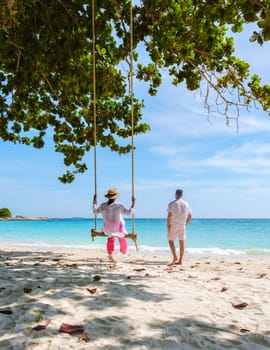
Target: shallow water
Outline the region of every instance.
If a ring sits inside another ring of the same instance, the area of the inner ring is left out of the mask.
[[[187,234],[186,245],[187,251],[193,255],[251,255],[259,255],[270,256],[270,219],[193,219],[188,227]],[[90,237],[90,231],[94,224],[94,219],[77,218],[72,219],[52,219],[44,221],[0,221],[0,241],[2,245],[15,245],[20,246],[24,245],[36,247],[52,249],[57,248],[104,248],[104,238],[97,237],[94,243]],[[139,236],[139,240],[140,250],[153,253],[169,253],[166,234],[166,219],[135,219],[135,230]],[[131,220],[127,218],[126,223],[128,231],[130,231],[131,225]],[[101,220],[98,220],[98,228],[101,228]]]

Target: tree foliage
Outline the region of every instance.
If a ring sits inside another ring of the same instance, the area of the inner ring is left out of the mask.
[[[7,208],[1,208],[0,211],[0,218],[11,218],[12,216],[11,211]]]
[[[46,133],[52,133],[56,151],[63,154],[65,166],[72,168],[60,180],[64,182],[72,182],[75,173],[86,171],[84,156],[93,144],[93,100],[91,5],[83,0],[7,0],[1,3],[0,14],[0,136],[4,141],[18,142],[39,148],[43,147]],[[237,115],[241,106],[249,106],[256,100],[267,113],[270,109],[270,86],[261,84],[259,76],[250,76],[248,64],[234,56],[234,43],[229,31],[242,32],[244,24],[253,23],[259,28],[253,34],[249,41],[261,44],[270,39],[270,4],[268,0],[143,0],[134,4],[134,51],[136,78],[149,83],[149,94],[155,95],[162,81],[162,72],[166,68],[175,85],[185,83],[188,90],[200,90],[204,97],[205,105],[209,112],[215,110],[229,118],[234,106]],[[131,134],[130,111],[130,99],[127,83],[127,73],[130,64],[129,49],[129,0],[104,0],[96,3],[95,21],[96,29],[97,106],[97,140],[99,145],[123,154],[132,149],[127,139]],[[135,100],[135,133],[146,132],[150,127],[142,122],[142,101]],[[149,57],[149,64],[141,63],[139,53],[143,46]]]

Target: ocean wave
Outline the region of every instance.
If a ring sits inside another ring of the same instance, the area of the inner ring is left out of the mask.
[[[186,253],[191,256],[203,256],[201,257],[208,256],[242,256],[247,254],[244,250],[224,249],[223,249],[216,247],[212,247],[210,248],[186,248]],[[144,253],[151,253],[166,255],[171,254],[170,252],[170,248],[168,247],[157,247],[153,246],[141,245],[138,249]],[[130,250],[135,250],[135,247],[129,247]]]
[[[270,256],[270,250],[264,249],[243,250],[235,249],[224,249],[217,247],[207,247],[203,248],[186,248],[187,255],[194,256],[206,257],[210,256],[217,257],[222,257],[251,256],[249,255],[256,256]],[[171,253],[169,247],[158,247],[143,245],[139,247],[142,252],[146,253],[167,255]],[[134,247],[130,247],[131,251],[136,249]]]
[[[270,256],[270,249],[248,249],[250,250],[246,250],[246,254],[250,256]]]
[[[22,242],[6,240],[0,240],[1,245],[22,248],[22,247],[41,250],[45,249],[54,250],[82,250],[106,250],[106,244],[104,243],[91,242],[84,244],[70,243],[36,242],[30,241],[26,242]],[[243,250],[235,249],[225,249],[217,247],[207,247],[203,248],[186,248],[185,253],[190,256],[207,257],[220,257],[253,256],[270,256],[270,249],[247,249]],[[168,246],[161,246],[139,245],[139,252],[146,254],[166,255],[167,256],[171,254],[170,250]],[[134,245],[130,243],[128,248],[132,253],[137,251]],[[118,251],[118,247],[116,245],[116,251]]]
[[[224,249],[216,247],[213,247],[209,248],[187,248],[186,251],[192,255],[211,256],[233,256],[246,255],[246,252],[242,250],[230,249]]]

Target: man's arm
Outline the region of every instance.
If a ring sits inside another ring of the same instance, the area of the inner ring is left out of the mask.
[[[172,213],[170,212],[168,212],[167,221],[167,228],[169,232],[171,227]]]
[[[192,219],[192,215],[193,214],[189,213],[186,220],[186,225],[190,224],[189,223]]]

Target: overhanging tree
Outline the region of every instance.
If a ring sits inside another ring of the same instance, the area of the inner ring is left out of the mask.
[[[65,165],[72,168],[59,179],[64,182],[72,182],[75,173],[86,171],[86,166],[83,157],[93,144],[92,81],[92,56],[91,7],[89,2],[78,0],[6,0],[1,3],[0,18],[0,136],[4,141],[19,142],[39,148],[43,147],[45,134],[52,129],[56,152],[63,153]],[[134,4],[134,55],[136,62],[136,77],[149,83],[149,93],[154,96],[162,81],[161,71],[165,68],[171,76],[173,84],[185,83],[188,90],[200,89],[204,97],[204,103],[209,112],[217,111],[227,118],[238,115],[240,106],[249,106],[256,100],[268,114],[270,107],[270,85],[261,85],[259,76],[250,76],[248,64],[234,56],[234,45],[229,30],[241,33],[244,24],[255,23],[258,28],[249,40],[261,44],[270,38],[270,5],[268,0],[222,0],[210,1],[144,0]],[[130,62],[129,53],[129,1],[105,0],[96,4],[97,110],[97,140],[100,145],[122,154],[130,151],[129,141],[122,141],[130,136],[130,100],[127,87],[126,71]],[[146,132],[149,128],[142,120],[141,110],[143,103],[135,99],[135,133]],[[149,65],[140,63],[138,48],[144,47],[150,59]]]

